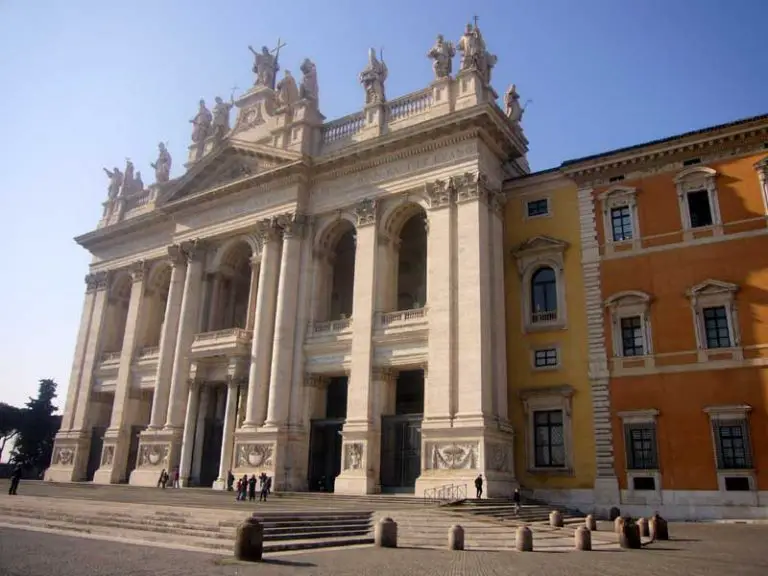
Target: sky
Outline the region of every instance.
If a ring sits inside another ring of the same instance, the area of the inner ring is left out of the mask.
[[[0,175],[0,214],[5,247],[0,297],[0,401],[21,405],[36,392],[38,379],[53,378],[60,384],[58,403],[63,404],[82,306],[89,255],[72,238],[93,229],[100,217],[108,183],[101,167],[123,166],[129,156],[148,184],[153,180],[149,162],[155,160],[158,141],[166,141],[175,161],[172,176],[180,176],[198,100],[242,93],[254,83],[249,45],[274,47],[279,37],[287,44],[280,52],[281,67],[300,77],[299,64],[307,56],[317,64],[321,109],[329,120],[361,109],[365,97],[356,77],[366,63],[368,47],[382,49],[389,71],[387,94],[391,98],[426,87],[432,78],[431,64],[425,55],[439,33],[456,42],[475,14],[490,51],[499,57],[492,81],[500,94],[514,82],[523,102],[531,100],[522,123],[530,145],[529,161],[533,170],[547,169],[566,160],[768,112],[768,81],[764,27],[768,17],[766,0],[511,0],[464,2],[456,0],[387,1],[347,0],[266,2],[259,0],[133,0],[124,4],[101,0],[0,0]]]

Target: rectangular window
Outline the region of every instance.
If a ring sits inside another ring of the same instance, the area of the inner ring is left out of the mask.
[[[543,199],[535,200],[527,202],[527,215],[530,219],[530,217],[542,216],[549,214],[548,203],[548,198]]]
[[[632,478],[632,488],[636,491],[652,491],[656,490],[656,485],[654,476],[645,476],[637,477],[637,476]]]
[[[631,211],[629,206],[623,206],[619,207],[611,208],[611,221],[613,242],[618,242],[632,239],[633,237]]]
[[[747,422],[743,420],[714,420],[713,424],[714,428],[718,468],[727,470],[738,469],[752,469],[750,444],[747,432]]]
[[[562,410],[534,411],[534,438],[535,466],[544,468],[549,467],[565,467],[565,459],[564,432]]]
[[[728,323],[727,311],[724,306],[703,308],[704,327],[705,331],[707,348],[727,348],[731,347],[731,341]]]
[[[637,356],[644,356],[644,349],[642,319],[640,316],[633,316],[620,319],[622,341],[622,355],[626,357]]]
[[[536,368],[557,366],[558,362],[557,353],[557,349],[552,348],[548,349],[535,350],[534,354],[534,364]]]
[[[654,470],[658,468],[658,461],[656,447],[656,442],[655,425],[650,423],[645,424],[625,424],[625,436],[627,455],[627,468],[630,470]]]
[[[690,217],[691,228],[705,227],[713,224],[712,210],[710,204],[708,190],[700,190],[687,193],[688,208]]]

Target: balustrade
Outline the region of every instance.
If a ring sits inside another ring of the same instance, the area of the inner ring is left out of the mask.
[[[406,324],[426,318],[426,307],[412,309],[378,314],[378,327],[385,328],[395,325]]]
[[[142,359],[154,358],[159,356],[159,346],[147,346],[139,350],[138,356],[141,360]]]
[[[115,362],[119,362],[121,355],[121,351],[113,351],[107,352],[102,353],[101,358],[101,362],[104,363]]]
[[[365,120],[363,113],[356,113],[325,124],[322,129],[322,140],[324,144],[329,144],[342,139],[349,137],[362,130]]]
[[[310,323],[309,328],[309,336],[315,336],[324,335],[342,332],[349,330],[351,327],[352,318],[341,319],[321,322]]]
[[[389,121],[393,121],[402,119],[419,114],[427,110],[432,105],[432,89],[429,88],[424,90],[406,95],[397,99],[393,100],[388,103],[387,116]]]
[[[226,354],[235,354],[246,353],[249,348],[252,337],[252,332],[241,328],[230,328],[221,330],[196,334],[193,340],[191,354],[196,357],[212,356]]]
[[[539,323],[552,322],[557,320],[557,313],[556,309],[551,311],[543,311],[533,312],[531,318],[531,324]]]

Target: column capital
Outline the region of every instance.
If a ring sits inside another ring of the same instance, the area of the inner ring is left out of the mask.
[[[256,235],[263,246],[272,241],[278,239],[278,234],[279,230],[277,218],[275,217],[260,220],[257,225]]]
[[[449,207],[456,194],[456,187],[452,178],[445,180],[437,180],[433,182],[429,182],[425,184],[425,192],[429,201],[429,209],[432,210]]]
[[[148,267],[145,261],[141,260],[131,264],[129,267],[129,272],[131,276],[134,283],[141,282],[144,280],[148,269]]]
[[[492,191],[490,194],[490,206],[493,212],[499,216],[503,216],[504,207],[507,201],[507,197],[505,193],[501,191]]]
[[[196,239],[184,242],[181,244],[181,248],[187,261],[190,263],[196,261],[202,261],[206,253],[208,246],[206,242],[200,239]]]
[[[457,191],[456,200],[458,204],[474,201],[488,202],[488,188],[487,177],[482,172],[467,172],[462,175],[451,178]]]
[[[387,367],[373,367],[371,370],[371,376],[372,380],[389,381],[393,381],[396,377],[396,372],[391,369]]]
[[[109,276],[107,270],[94,273],[90,273],[85,276],[86,290],[88,292],[93,292],[97,290],[105,290],[108,286]]]
[[[359,228],[365,226],[376,224],[378,201],[372,198],[368,198],[362,200],[355,205],[354,210],[357,222],[357,227]]]
[[[185,253],[180,244],[174,244],[167,247],[168,257],[173,267],[178,266],[186,264],[186,258]]]
[[[303,235],[307,224],[307,218],[304,214],[297,213],[281,215],[277,219],[277,225],[282,231],[284,239],[288,239],[296,237],[300,239]]]

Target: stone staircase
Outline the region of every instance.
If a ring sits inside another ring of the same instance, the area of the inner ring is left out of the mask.
[[[478,517],[487,517],[502,521],[512,521],[518,524],[530,524],[549,523],[549,513],[556,509],[562,513],[565,525],[580,524],[584,522],[584,515],[580,512],[560,506],[551,505],[535,501],[524,499],[520,507],[520,512],[516,513],[514,504],[509,499],[495,498],[476,500],[466,500],[460,503],[447,505],[443,507]]]

